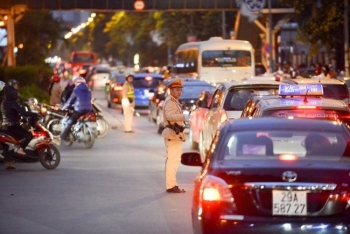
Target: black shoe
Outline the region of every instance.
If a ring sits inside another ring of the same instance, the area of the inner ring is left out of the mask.
[[[174,187],[170,189],[165,190],[169,193],[185,193],[185,190],[183,189],[181,189],[177,186]]]
[[[125,131],[125,133],[134,133],[134,131]]]

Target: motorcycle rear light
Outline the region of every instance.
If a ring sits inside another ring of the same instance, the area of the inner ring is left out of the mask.
[[[92,114],[91,116],[90,114],[89,120],[92,121],[96,121],[96,114]]]
[[[222,179],[214,176],[208,175],[203,180],[201,186],[201,195],[200,199],[203,201],[213,201],[228,202],[232,203],[234,200],[231,192],[228,187],[228,184]]]
[[[113,90],[116,91],[121,91],[122,89],[122,87],[120,86],[117,86],[113,87]]]

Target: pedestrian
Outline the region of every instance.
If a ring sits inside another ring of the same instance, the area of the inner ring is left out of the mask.
[[[315,76],[321,75],[322,71],[322,67],[321,63],[317,62],[315,69]]]
[[[330,78],[336,78],[336,75],[333,69],[332,63],[331,65],[330,63],[328,67],[329,69],[329,74]]]
[[[73,81],[71,80],[69,80],[66,86],[62,92],[61,97],[61,103],[63,104],[67,102],[73,91],[75,87],[75,85]]]
[[[62,109],[64,110],[68,110],[71,106],[74,106],[74,112],[72,113],[67,121],[65,126],[60,135],[61,139],[67,141],[71,130],[71,128],[77,121],[79,117],[87,113],[92,111],[91,100],[91,92],[86,84],[86,80],[82,77],[78,77],[74,79],[75,87],[71,95],[67,101],[64,105]]]
[[[323,67],[322,65],[322,69],[321,78],[330,78],[329,69],[328,65],[324,65]]]
[[[182,144],[186,141],[186,137],[183,131],[185,127],[185,121],[189,120],[189,114],[183,114],[181,105],[178,99],[182,96],[183,80],[180,78],[176,78],[168,84],[169,95],[166,97],[163,108],[164,122],[165,127],[162,132],[162,136],[166,147],[167,156],[165,165],[165,169],[166,191],[169,193],[184,193],[186,190],[179,188],[176,178],[177,170],[181,160],[182,148]]]
[[[49,88],[50,104],[51,105],[56,105],[61,104],[61,95],[62,91],[60,83],[61,79],[60,76],[56,75],[55,75],[51,77],[51,83]]]
[[[132,125],[133,115],[134,115],[135,101],[134,89],[133,82],[134,76],[130,74],[128,74],[122,88],[122,106],[124,117],[124,132],[127,133],[133,133]]]

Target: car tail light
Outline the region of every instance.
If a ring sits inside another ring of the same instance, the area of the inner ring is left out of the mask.
[[[201,195],[200,199],[203,201],[213,201],[228,202],[232,203],[233,201],[233,197],[231,192],[228,187],[228,185],[223,179],[213,176],[207,175],[203,180],[201,186]]]
[[[97,78],[96,74],[95,76],[94,74],[92,77],[93,80],[96,80]]]
[[[317,109],[317,106],[297,106],[297,109]]]
[[[286,161],[294,161],[298,159],[299,158],[295,155],[291,154],[282,154],[280,155],[279,156],[279,160]]]

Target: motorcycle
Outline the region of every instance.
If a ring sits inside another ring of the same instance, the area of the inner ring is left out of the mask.
[[[15,152],[15,148],[21,145],[20,139],[17,138],[11,135],[11,133],[4,129],[0,129],[0,143],[2,147],[2,155],[6,157],[6,156],[10,156],[17,162],[22,162],[29,163],[40,162],[43,167],[47,169],[55,169],[59,165],[60,161],[60,153],[58,149],[52,142],[52,136],[48,130],[40,124],[38,118],[29,117],[25,117],[23,120],[22,127],[23,127],[31,132],[33,136],[33,138],[26,148],[24,150],[27,156],[23,157]]]
[[[101,108],[96,105],[94,101],[97,100],[94,98],[91,102],[93,111],[96,113],[97,117],[96,121],[97,125],[97,136],[95,137],[101,138],[105,137],[108,134],[109,130],[109,125],[107,121],[103,117]]]
[[[62,140],[63,144],[66,146],[71,146],[74,142],[78,142],[78,143],[82,142],[85,144],[86,148],[92,148],[94,144],[95,140],[95,137],[97,133],[97,126],[96,121],[97,117],[95,113],[96,112],[88,112],[82,116],[78,119],[76,124],[73,125],[70,133],[68,137],[68,140]],[[67,124],[67,119],[68,121],[69,117],[67,114],[61,121],[62,124],[65,125]],[[72,113],[72,111],[68,111],[68,113]]]

